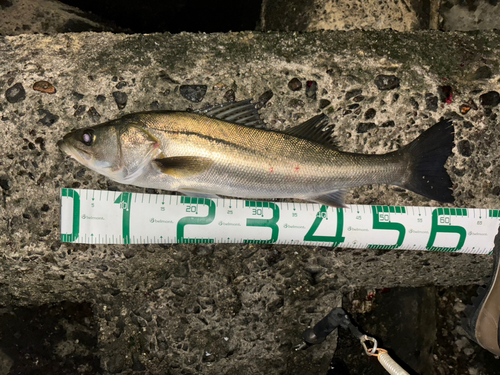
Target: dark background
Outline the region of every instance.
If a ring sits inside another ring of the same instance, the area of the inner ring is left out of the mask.
[[[178,33],[183,31],[190,32],[221,32],[255,30],[260,14],[261,0],[179,0],[173,1],[143,0],[63,0],[63,3],[77,7],[84,11],[90,12],[107,22],[115,25],[126,32],[137,33],[167,32]]]

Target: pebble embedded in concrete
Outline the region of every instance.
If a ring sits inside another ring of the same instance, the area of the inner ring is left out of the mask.
[[[48,127],[52,126],[55,123],[59,120],[59,116],[52,113],[49,110],[45,109],[39,109],[38,112],[38,116],[42,116],[38,121],[39,123]]]
[[[382,127],[395,127],[395,122],[392,120],[390,120],[385,122],[380,125]]]
[[[365,133],[372,129],[376,128],[376,124],[371,122],[367,123],[360,123],[358,124],[356,129],[357,133]]]
[[[198,103],[202,101],[207,91],[207,86],[205,85],[181,85],[179,89],[180,94],[186,99],[194,103]]]
[[[74,91],[72,94],[73,98],[77,101],[79,101],[83,99],[84,97],[85,96],[81,93]]]
[[[16,84],[6,90],[5,95],[6,98],[9,103],[17,103],[23,101],[26,97],[26,93],[22,84],[23,83],[16,83]]]
[[[470,141],[466,140],[462,140],[458,142],[457,147],[458,151],[462,156],[469,157],[471,156],[474,150],[474,146]]]
[[[488,108],[497,107],[500,102],[500,94],[496,91],[490,91],[480,96],[480,103],[483,107]]]
[[[288,106],[296,109],[304,106],[305,104],[306,103],[302,100],[296,98],[292,98],[288,103]]]
[[[33,88],[36,92],[37,91],[49,94],[55,94],[57,91],[55,87],[49,82],[45,81],[38,81],[34,83]]]
[[[128,99],[128,95],[125,93],[121,91],[115,91],[112,93],[114,100],[115,98],[115,102],[120,110],[125,108],[125,107],[127,104]]]
[[[492,77],[492,71],[490,67],[486,66],[481,66],[475,71],[473,77],[475,80],[488,79]]]
[[[437,96],[430,93],[426,93],[425,95],[426,109],[430,111],[436,112],[438,108],[438,98]]]
[[[310,99],[316,100],[317,95],[318,85],[316,81],[307,81],[306,84],[306,97]]]
[[[448,102],[452,103],[451,102],[452,98],[453,100],[452,94],[453,96],[453,90],[451,86],[447,85],[443,86],[439,86],[438,89],[438,94],[441,101],[449,104]]]
[[[302,85],[301,81],[297,78],[292,78],[288,83],[288,85],[289,89],[293,91],[297,91],[301,89],[302,87]]]
[[[321,99],[319,102],[319,108],[322,109],[323,109],[327,107],[331,104],[331,101],[326,99]]]
[[[9,178],[6,176],[1,176],[0,179],[0,187],[4,190],[10,190],[11,188],[11,184]]]
[[[262,108],[271,100],[274,95],[273,91],[271,90],[267,90],[259,96],[256,106],[258,108]]]
[[[365,120],[369,120],[374,118],[376,115],[376,110],[374,108],[370,108],[365,112],[364,116]]]
[[[92,108],[91,106],[87,112],[87,113],[93,122],[96,123],[100,121],[101,116],[99,113],[96,109],[96,108],[92,106]]]
[[[414,109],[415,110],[419,110],[419,106],[420,107],[418,102],[417,101],[414,97],[410,97],[409,101],[412,106]]]
[[[224,95],[224,100],[227,102],[235,102],[236,98],[235,93],[236,92],[232,89],[228,90],[227,90]]]
[[[347,91],[345,95],[345,100],[349,100],[349,99],[353,98],[362,94],[362,90],[360,89],[355,89],[353,90]]]
[[[379,75],[375,78],[374,82],[378,89],[382,91],[392,90],[400,87],[400,79],[397,77],[393,75]]]

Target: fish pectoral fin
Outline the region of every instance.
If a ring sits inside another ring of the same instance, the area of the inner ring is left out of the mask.
[[[204,193],[204,192],[192,189],[187,189],[181,188],[177,190],[182,194],[190,197],[199,198],[214,199],[218,199],[219,197],[218,195],[209,193]]]
[[[159,159],[155,159],[151,162],[159,168],[161,172],[176,178],[182,178],[191,177],[202,173],[209,169],[213,164],[213,160],[204,157],[192,156],[180,156],[176,157],[170,157]]]
[[[311,200],[321,204],[341,208],[345,208],[347,207],[344,202],[345,195],[347,194],[347,190],[339,190],[317,197],[312,198]]]

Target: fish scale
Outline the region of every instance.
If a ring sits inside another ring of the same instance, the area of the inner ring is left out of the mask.
[[[310,141],[298,138],[281,133],[246,127],[192,114],[173,113],[168,115],[156,115],[145,120],[147,131],[163,145],[162,154],[173,156],[192,156],[209,157],[215,161],[214,166],[204,174],[193,176],[184,180],[173,189],[165,188],[165,183],[155,170],[151,170],[149,174],[144,174],[142,179],[136,181],[135,185],[175,190],[190,189],[232,196],[255,198],[313,197],[328,192],[369,183],[386,183],[395,181],[404,171],[404,165],[396,153],[378,156],[343,153]],[[155,181],[154,187],[150,182]]]

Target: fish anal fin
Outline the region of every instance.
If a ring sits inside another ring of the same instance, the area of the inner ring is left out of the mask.
[[[213,164],[213,160],[204,157],[192,156],[179,156],[175,157],[170,157],[153,160],[153,163],[158,167],[161,172],[176,178],[183,178],[192,177],[208,170]]]
[[[321,144],[332,149],[337,149],[338,145],[333,134],[334,126],[329,127],[329,118],[324,114],[319,115],[315,116],[301,124],[297,126],[287,129],[284,133],[297,137]]]
[[[331,206],[339,208],[345,208],[347,207],[344,202],[344,199],[347,193],[347,191],[343,190],[337,190],[321,196],[312,198],[311,200],[324,205]]]

